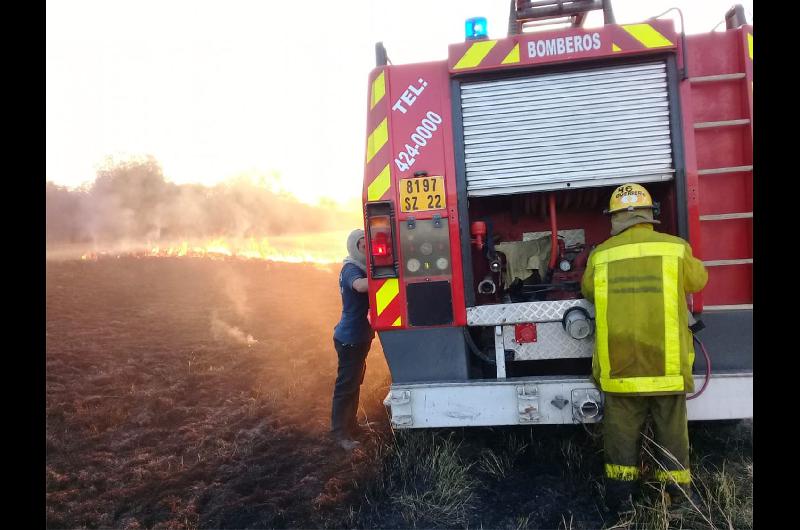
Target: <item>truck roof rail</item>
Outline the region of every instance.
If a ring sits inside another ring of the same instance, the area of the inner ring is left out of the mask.
[[[729,9],[725,16],[726,29],[734,29],[746,24],[747,22],[744,7],[740,4],[736,4]]]
[[[387,64],[391,64],[391,61],[389,60],[387,52],[383,42],[376,42],[375,45],[376,63],[376,67],[383,66]]]
[[[604,14],[604,24],[615,24],[613,12],[610,0],[511,0],[510,3],[508,36],[522,34],[526,28],[542,25],[558,23],[569,23],[573,28],[582,26],[589,11],[602,9]]]

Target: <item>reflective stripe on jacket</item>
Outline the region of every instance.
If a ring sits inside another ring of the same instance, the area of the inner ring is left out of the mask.
[[[593,376],[603,392],[619,394],[668,394],[692,392],[694,387],[691,371],[694,360],[694,350],[688,324],[685,294],[700,291],[707,282],[707,273],[701,261],[693,257],[691,247],[681,238],[654,231],[651,224],[638,224],[609,239],[593,250],[582,280],[582,294],[596,305],[596,336],[593,360]]]

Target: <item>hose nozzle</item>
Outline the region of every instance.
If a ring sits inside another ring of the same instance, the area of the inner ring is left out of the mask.
[[[478,292],[482,294],[492,294],[496,293],[496,285],[491,275],[487,275],[478,285]]]

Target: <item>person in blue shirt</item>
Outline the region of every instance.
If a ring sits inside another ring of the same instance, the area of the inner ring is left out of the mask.
[[[365,241],[363,230],[357,229],[350,233],[347,240],[348,257],[344,261],[339,277],[339,285],[343,306],[340,320],[334,329],[333,343],[338,355],[338,372],[332,400],[331,433],[338,444],[349,452],[360,444],[352,438],[357,434],[357,415],[360,388],[366,368],[366,358],[371,346],[374,332],[367,318],[369,304],[367,292]]]

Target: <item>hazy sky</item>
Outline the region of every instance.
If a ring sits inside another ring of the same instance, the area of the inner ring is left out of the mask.
[[[463,41],[463,20],[472,16],[487,16],[490,38],[506,36],[509,0],[347,0],[342,2],[163,0],[79,0],[48,2],[46,17],[47,180],[72,187],[94,180],[96,166],[108,155],[152,154],[162,163],[166,179],[179,183],[192,182],[212,184],[236,175],[269,176],[279,174],[283,188],[310,202],[322,197],[344,200],[360,196],[364,157],[367,75],[374,66],[374,42],[383,41],[394,64],[445,59],[448,44]],[[734,0],[614,0],[613,5],[618,24],[641,21],[674,6],[683,10],[688,33],[708,32],[721,21]],[[589,26],[602,25],[602,12],[593,12],[586,21]],[[742,2],[751,22],[753,1]]]

